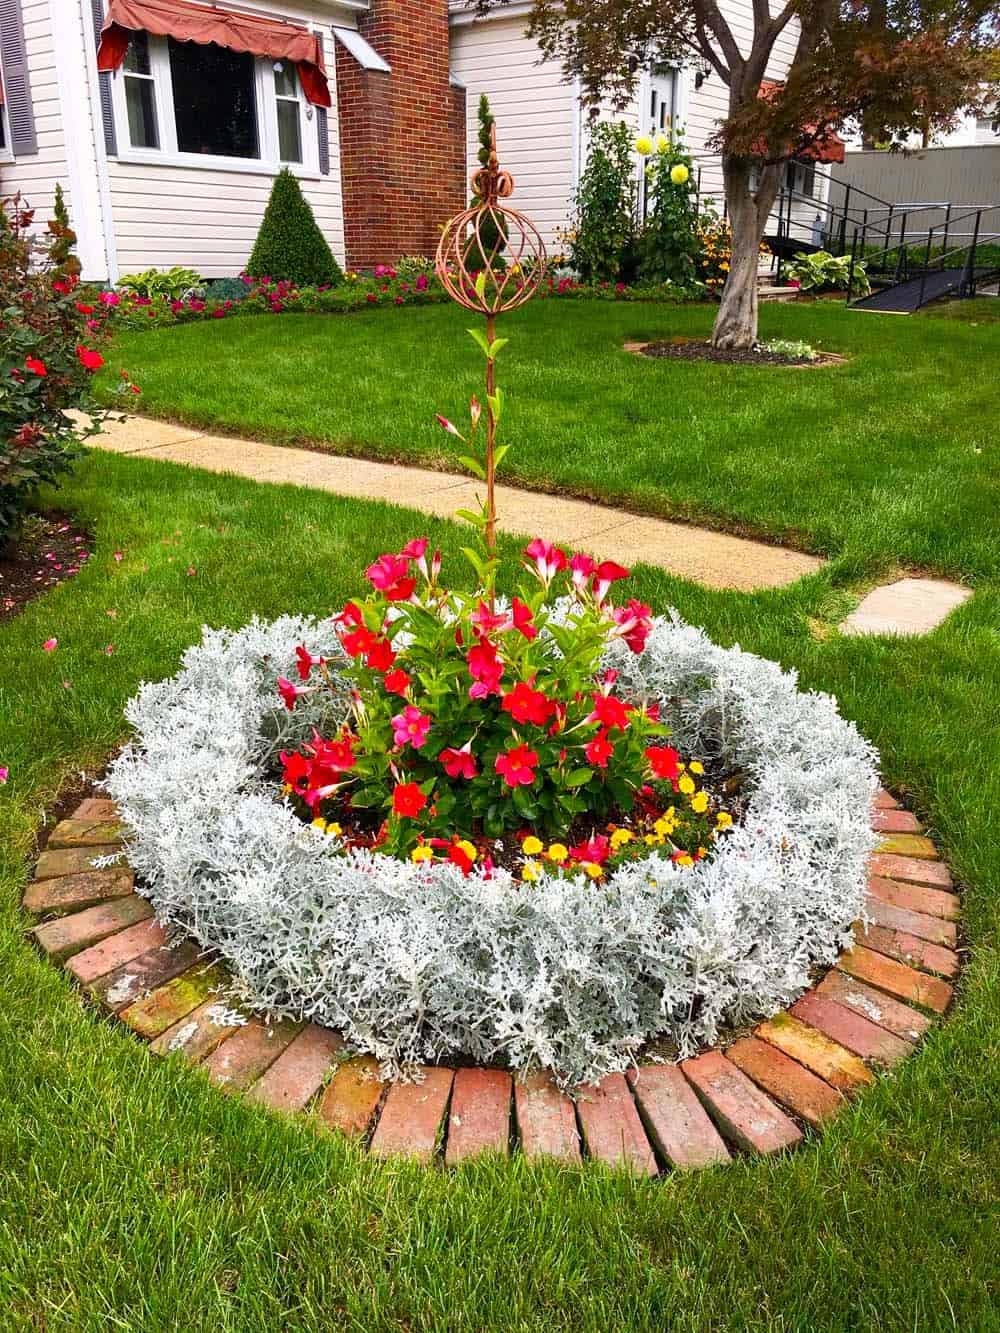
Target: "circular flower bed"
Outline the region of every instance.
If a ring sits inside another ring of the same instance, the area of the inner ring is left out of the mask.
[[[158,912],[228,960],[259,1007],[327,1024],[392,1070],[461,1056],[517,1068],[550,1067],[563,1084],[595,1079],[629,1064],[646,1041],[665,1035],[685,1054],[715,1040],[721,1027],[775,1012],[807,987],[812,967],[834,962],[862,908],[868,857],[873,847],[868,811],[876,786],[875,753],[826,695],[799,692],[794,675],[737,648],[723,649],[677,618],[653,617],[638,653],[619,637],[609,640],[604,660],[624,698],[656,705],[676,747],[703,757],[710,771],[740,775],[741,815],[707,857],[683,866],[655,851],[615,866],[598,881],[544,871],[527,884],[502,865],[414,859],[341,843],[305,821],[275,786],[278,755],[308,739],[311,724],[352,706],[346,654],[335,623],[288,617],[238,630],[206,630],[202,644],[189,650],[176,678],[144,686],[127,710],[137,736],[110,769],[108,787],[134,832],[128,854]],[[304,654],[323,659],[330,692],[298,698],[293,711],[282,707],[277,689]]]

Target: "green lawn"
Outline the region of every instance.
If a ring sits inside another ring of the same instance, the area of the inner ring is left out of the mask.
[[[874,567],[900,560],[981,577],[1000,566],[996,421],[1000,412],[1000,380],[982,372],[1000,353],[1000,326],[920,317],[905,319],[849,311],[840,303],[764,306],[761,336],[801,338],[852,358],[843,368],[816,370],[678,364],[633,357],[620,350],[623,340],[709,332],[714,309],[705,306],[607,305],[539,300],[506,319],[503,330],[512,338],[498,364],[510,405],[503,436],[515,445],[505,463],[506,479],[782,537]],[[289,316],[214,321],[120,337],[114,366],[125,365],[143,387],[143,411],[280,441],[311,441],[341,452],[454,467],[451,440],[434,424],[435,411],[461,422],[480,374],[480,354],[462,330],[473,318],[455,307],[431,307],[337,317]]]
[[[42,812],[84,767],[98,768],[122,734],[121,707],[141,679],[166,676],[204,623],[239,625],[253,614],[330,610],[355,589],[362,565],[419,530],[445,545],[448,570],[462,571],[460,529],[387,507],[230,479],[136,458],[91,455],[62,497],[96,532],[95,558],[82,573],[0,628],[0,762],[12,769],[0,803],[0,1328],[65,1333],[215,1333],[219,1330],[693,1330],[983,1330],[995,1327],[1000,1087],[1000,830],[996,807],[1000,773],[1000,581],[989,496],[990,422],[971,420],[998,334],[956,323],[884,320],[817,307],[767,313],[768,326],[856,355],[840,380],[871,406],[859,422],[816,371],[789,371],[777,405],[764,401],[777,375],[615,361],[620,336],[693,328],[707,311],[578,305],[524,315],[510,369],[511,390],[528,399],[517,416],[523,477],[546,456],[553,486],[591,462],[593,489],[628,493],[639,470],[665,509],[682,493],[726,522],[795,526],[806,540],[838,550],[839,563],[786,590],[754,595],[713,593],[647,569],[636,574],[636,591],[660,610],[672,605],[715,636],[799,667],[805,686],[829,689],[882,751],[885,780],[906,784],[966,889],[963,927],[970,954],[954,1013],[895,1075],[880,1081],[818,1141],[789,1157],[639,1183],[592,1167],[577,1171],[485,1163],[451,1173],[376,1164],[343,1143],[224,1097],[180,1065],[154,1061],[138,1043],[85,1007],[63,977],[25,946],[19,902]],[[441,336],[451,317],[435,311],[308,321],[263,319],[136,338],[120,350],[155,404],[187,355],[195,362],[184,411],[193,412],[197,374],[208,411],[274,413],[278,361],[267,345],[303,333],[305,349],[287,373],[285,406],[332,413],[327,438],[391,439],[390,453],[440,448],[423,419],[434,406],[455,413],[477,361]],[[828,632],[844,610],[852,571],[922,550],[929,569],[958,569],[976,582],[976,596],[931,637],[909,642],[847,639]],[[359,341],[370,349],[366,375],[333,374],[321,393],[309,345],[337,365]],[[909,457],[915,480],[874,488],[865,465]],[[659,488],[651,451],[657,428],[676,443]],[[855,443],[835,468],[811,468],[811,452],[833,459],[832,438]],[[919,388],[918,362],[929,376],[927,394],[901,409],[900,383]],[[692,443],[712,412],[715,466]],[[257,358],[242,408],[232,378]],[[774,439],[755,414],[773,411],[786,438]],[[609,378],[583,375],[603,346]],[[985,460],[965,458],[979,428]],[[933,477],[941,513],[925,507]],[[40,651],[50,634],[61,642],[53,656]],[[240,337],[258,350],[236,356]]]

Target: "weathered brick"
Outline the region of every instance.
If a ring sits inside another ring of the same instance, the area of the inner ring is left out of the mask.
[[[812,990],[799,999],[790,1009],[792,1015],[811,1026],[862,1058],[888,1066],[894,1065],[911,1053],[913,1048],[910,1042],[888,1031],[862,1015]]]
[[[372,1056],[363,1056],[345,1061],[337,1067],[323,1094],[318,1109],[318,1115],[327,1126],[352,1136],[362,1136],[367,1133],[386,1086],[379,1076],[379,1062]]]
[[[134,874],[128,867],[117,867],[106,870],[71,875],[34,882],[27,887],[23,901],[24,910],[34,915],[77,912],[103,903],[128,896],[134,892]]]
[[[113,854],[115,849],[95,847],[85,848],[64,848],[42,851],[35,870],[35,879],[39,881],[60,877],[92,872],[96,868],[94,863],[104,855]]]
[[[864,1017],[885,1030],[912,1043],[918,1042],[931,1026],[930,1018],[898,1000],[837,969],[832,969],[817,986],[816,993]]]
[[[174,1026],[203,1003],[215,992],[221,991],[230,981],[227,972],[217,964],[202,962],[156,989],[143,998],[128,1006],[119,1013],[120,1019],[140,1035],[151,1040]]]
[[[911,812],[899,809],[891,810],[876,810],[873,815],[872,826],[875,831],[887,833],[909,833],[918,834],[923,832],[923,826]]]
[[[755,1029],[755,1035],[777,1047],[817,1074],[832,1086],[847,1093],[875,1081],[873,1076],[858,1057],[817,1030],[782,1011]]]
[[[939,856],[938,850],[933,842],[925,836],[908,833],[886,835],[877,849],[879,854],[899,856],[905,858],[937,860]]]
[[[134,894],[95,906],[72,915],[61,917],[34,927],[31,933],[39,945],[54,962],[61,962],[101,941],[153,916],[152,904]]]
[[[906,910],[956,921],[960,914],[960,901],[957,895],[935,888],[908,883],[875,875],[869,878],[869,895],[883,902]]]
[[[626,1076],[631,1086],[645,1126],[651,1140],[659,1154],[674,1167],[686,1169],[701,1167],[729,1160],[729,1153],[721,1137],[691,1086],[676,1065],[649,1065],[629,1070]]]
[[[75,810],[72,815],[72,819],[88,819],[111,820],[118,818],[118,811],[115,802],[106,798],[96,798],[92,797],[84,800]]]
[[[445,1155],[446,1164],[452,1166],[488,1151],[505,1155],[509,1152],[511,1120],[512,1078],[503,1070],[462,1068],[456,1071],[453,1085]]]
[[[276,1059],[302,1029],[303,1024],[284,1020],[268,1024],[258,1019],[251,1019],[207,1056],[202,1065],[212,1082],[228,1091],[239,1091],[251,1085]]]
[[[959,960],[955,952],[942,946],[931,943],[912,934],[876,925],[872,925],[865,929],[857,928],[855,933],[859,943],[873,950],[917,967],[953,979],[959,971]]]
[[[871,857],[870,866],[873,875],[880,877],[949,890],[953,887],[953,880],[947,865],[939,861],[922,860],[908,855],[899,855],[877,852]]]
[[[66,848],[119,847],[127,829],[120,821],[114,820],[84,819],[70,819],[59,822],[52,830],[47,840],[46,847],[53,850]]]
[[[247,1095],[248,1100],[282,1111],[293,1112],[303,1109],[319,1089],[333,1061],[344,1046],[343,1040],[338,1033],[315,1024],[311,1024],[297,1035],[250,1089]]]
[[[454,1071],[440,1067],[422,1067],[422,1083],[397,1083],[390,1087],[370,1145],[372,1153],[383,1158],[396,1156],[407,1157],[428,1163],[432,1160],[446,1112]]]
[[[584,1085],[577,1089],[576,1108],[584,1143],[590,1157],[613,1166],[623,1166],[639,1174],[653,1176],[657,1174],[657,1165],[627,1082],[621,1073],[611,1073],[597,1084]]]
[[[726,1138],[747,1150],[768,1155],[801,1142],[802,1133],[792,1120],[776,1105],[739,1069],[720,1052],[710,1051],[682,1063],[682,1070]]]
[[[752,1036],[739,1040],[726,1050],[726,1057],[753,1080],[756,1084],[808,1124],[818,1127],[838,1113],[844,1103],[842,1095],[822,1079],[770,1044]]]
[[[903,932],[945,947],[954,948],[957,943],[957,931],[954,922],[931,915],[896,906],[874,895],[869,895],[865,907],[866,914],[873,924]]]
[[[581,1155],[574,1107],[570,1098],[560,1091],[548,1073],[536,1073],[522,1080],[515,1080],[514,1088],[516,1124],[522,1152],[529,1158],[549,1157],[568,1162],[579,1162]]]
[[[926,975],[908,966],[861,946],[856,947],[840,956],[838,966],[841,970],[895,996],[940,1013],[947,1009],[953,994],[952,987],[943,980]]]
[[[120,965],[140,956],[150,949],[164,943],[168,935],[159,923],[151,918],[126,929],[75,955],[66,962],[66,969],[82,983],[87,985]]]
[[[195,965],[201,959],[202,947],[190,939],[177,944],[160,944],[99,978],[89,986],[90,994],[112,1012],[117,1013],[140,998]]]
[[[895,809],[900,807],[899,801],[884,789],[880,789],[875,798],[874,805],[876,809]]]
[[[150,1043],[150,1051],[159,1055],[181,1053],[186,1062],[194,1064],[211,1054],[220,1044],[244,1025],[244,1021],[231,1021],[242,1017],[226,1000],[214,998],[200,1005],[176,1024],[165,1031]]]

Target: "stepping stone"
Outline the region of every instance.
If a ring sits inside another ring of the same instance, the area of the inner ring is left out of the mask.
[[[622,1073],[611,1073],[597,1084],[583,1085],[577,1090],[576,1109],[585,1146],[590,1157],[613,1167],[624,1167],[642,1175],[656,1176],[658,1169],[628,1084]]]
[[[344,1062],[338,1066],[324,1092],[318,1108],[318,1116],[327,1126],[350,1136],[360,1137],[367,1133],[387,1084],[379,1076],[379,1062],[372,1056],[362,1056]]]
[[[121,822],[116,820],[76,819],[68,819],[60,822],[53,828],[47,841],[47,847],[54,850],[63,848],[84,847],[120,846],[123,837],[127,830]]]
[[[931,1026],[931,1019],[907,1005],[834,968],[823,979],[816,988],[815,995],[830,1000],[858,1014],[891,1033],[912,1043],[918,1042]]]
[[[753,1036],[738,1041],[726,1051],[726,1057],[758,1085],[801,1119],[816,1128],[835,1116],[844,1104],[844,1097],[825,1081],[773,1046]]]
[[[23,901],[24,910],[34,915],[75,912],[112,900],[126,897],[134,893],[134,874],[128,867],[116,867],[107,870],[86,872],[33,883],[26,889]]]
[[[488,1151],[507,1155],[510,1145],[512,1078],[505,1070],[464,1068],[456,1072],[453,1086],[445,1157],[446,1165],[452,1166]]]
[[[213,999],[202,1004],[151,1042],[149,1050],[156,1055],[164,1055],[180,1052],[187,1063],[194,1064],[210,1055],[230,1036],[238,1031],[245,1025],[245,1021],[231,1021],[238,1011],[233,1010],[225,1000]]]
[[[126,897],[92,907],[78,913],[39,925],[30,932],[40,946],[54,962],[61,962],[122,931],[126,928],[147,920],[153,916],[155,910],[148,901],[133,894]]]
[[[954,951],[908,933],[872,924],[866,930],[856,929],[855,935],[859,943],[887,956],[948,978],[955,978],[959,969],[958,956]]]
[[[875,1022],[821,994],[811,991],[802,996],[789,1010],[793,1016],[829,1037],[862,1059],[892,1066],[908,1056],[913,1048],[909,1042],[879,1026]]]
[[[228,1091],[238,1091],[247,1088],[269,1067],[302,1029],[302,1024],[284,1020],[269,1024],[257,1019],[252,1019],[216,1048],[205,1060],[202,1066],[212,1082]]]
[[[118,811],[115,802],[109,799],[92,797],[84,800],[73,813],[72,818],[76,820],[81,819],[114,820],[118,818]]]
[[[718,1051],[711,1051],[683,1062],[681,1068],[724,1136],[741,1148],[761,1154],[770,1154],[796,1145],[803,1139],[802,1133],[792,1120],[777,1106],[734,1064]]]
[[[514,1086],[516,1123],[522,1152],[529,1159],[547,1157],[570,1163],[579,1163],[581,1159],[580,1145],[573,1102],[556,1085],[548,1073],[541,1072],[529,1076],[522,1081],[516,1080]]]
[[[952,987],[942,980],[928,976],[906,965],[859,945],[841,955],[837,965],[843,971],[895,996],[942,1014],[950,1003],[953,992]]]
[[[772,1019],[758,1026],[754,1035],[776,1047],[811,1070],[832,1086],[843,1092],[850,1092],[874,1082],[874,1077],[857,1056],[816,1029],[786,1013],[780,1013]]]
[[[957,943],[957,928],[953,921],[894,905],[874,895],[869,895],[865,904],[865,913],[873,924],[907,933],[927,941],[953,949]]]
[[[382,1158],[401,1156],[415,1159],[426,1164],[432,1161],[445,1116],[453,1079],[453,1072],[446,1068],[425,1066],[420,1069],[424,1079],[421,1083],[395,1084],[390,1088],[370,1146],[372,1154]]]
[[[35,877],[36,881],[85,873],[92,873],[96,868],[94,863],[104,855],[113,855],[118,849],[114,847],[88,847],[84,848],[65,848],[43,851],[36,866]]]
[[[948,615],[972,596],[972,590],[948,581],[922,578],[904,578],[893,583],[875,588],[840,625],[841,632],[851,635],[919,635],[929,633],[939,626]]]
[[[869,880],[869,893],[872,899],[876,899],[888,905],[915,913],[941,918],[950,921],[956,920],[960,913],[960,900],[955,894],[925,886],[903,882],[873,874]]]
[[[167,931],[157,922],[151,918],[136,925],[129,927],[70,958],[66,964],[67,970],[82,984],[91,983],[120,965],[138,957],[150,949],[165,943],[167,939]]]
[[[661,1156],[673,1166],[682,1169],[697,1168],[730,1160],[730,1155],[722,1139],[693,1089],[676,1065],[650,1065],[629,1070],[626,1076],[634,1094],[643,1121],[652,1142]]]
[[[891,833],[909,833],[918,834],[923,832],[923,826],[911,812],[900,809],[876,809],[873,814],[872,821],[872,828],[876,831]]]
[[[202,947],[193,940],[185,940],[178,945],[160,944],[101,977],[88,988],[92,996],[115,1014],[196,964],[202,956]]]
[[[141,1036],[152,1039],[173,1027],[205,1001],[214,992],[221,990],[230,980],[227,972],[217,964],[201,963],[171,980],[145,997],[123,1009],[118,1017]]]
[[[291,1041],[274,1062],[249,1090],[246,1100],[287,1112],[294,1112],[304,1108],[321,1086],[329,1068],[344,1044],[339,1034],[315,1024],[310,1024]]]
[[[874,876],[946,890],[953,889],[953,880],[948,867],[939,861],[924,860],[905,855],[887,854],[876,852],[870,859],[870,871]]]

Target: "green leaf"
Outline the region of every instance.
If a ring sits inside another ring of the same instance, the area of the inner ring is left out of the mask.
[[[510,340],[506,338],[495,339],[488,347],[487,354],[491,360],[495,359],[498,353]]]
[[[482,580],[485,574],[484,563],[482,559],[472,548],[462,547],[462,552],[473,567]]]
[[[587,783],[593,776],[593,770],[586,767],[581,767],[570,772],[564,780],[568,787],[578,787]]]
[[[475,290],[480,299],[482,299],[486,289],[487,275],[484,269],[477,276],[475,283]]]
[[[455,511],[457,516],[474,525],[480,527],[485,527],[486,521],[485,517],[480,513],[463,509],[459,509]]]
[[[507,445],[502,445],[496,449],[494,457],[494,467],[497,469],[511,446]]]
[[[486,479],[486,474],[481,464],[474,458],[468,455],[462,455],[457,459],[465,468],[476,476],[485,481]]]
[[[489,357],[489,345],[483,331],[475,328],[469,328],[467,331],[481,349],[486,356]]]

